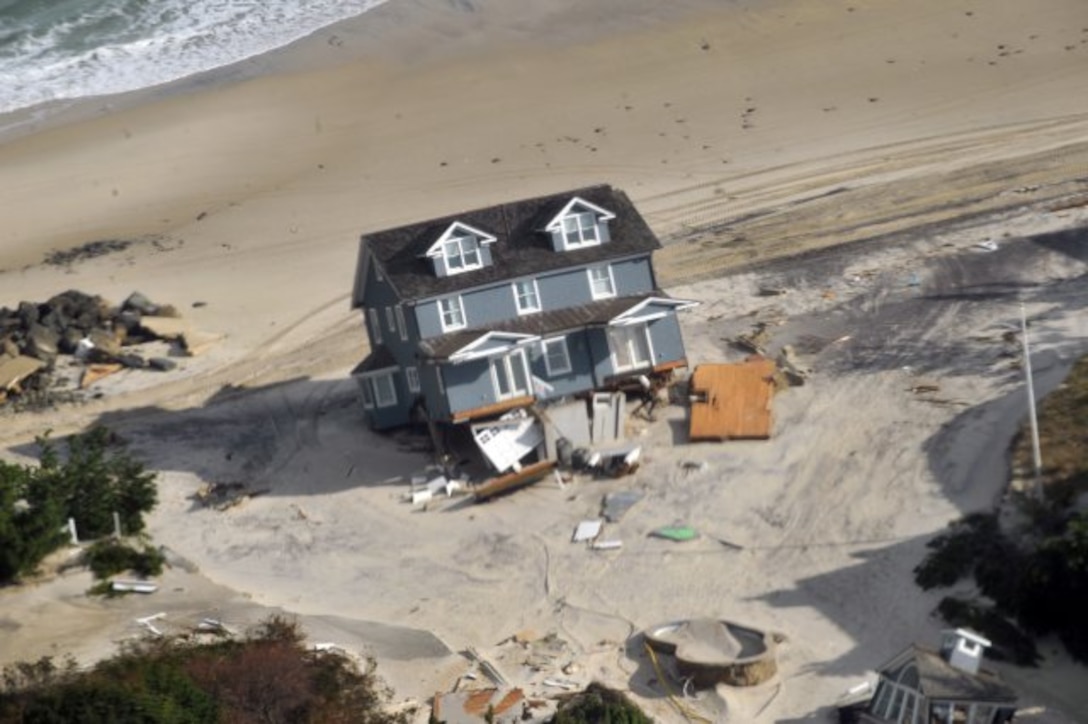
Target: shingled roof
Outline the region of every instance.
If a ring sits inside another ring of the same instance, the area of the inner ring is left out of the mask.
[[[369,248],[373,259],[404,301],[443,295],[512,278],[653,252],[661,244],[624,192],[607,185],[598,185],[550,195],[501,204],[364,235],[361,243]],[[491,246],[492,264],[483,268],[445,277],[436,276],[430,262],[421,256],[455,221],[494,235],[498,240]],[[563,252],[553,251],[550,235],[542,229],[576,196],[616,215],[609,223],[610,241],[599,245]]]
[[[658,291],[654,293],[609,299],[532,315],[517,317],[489,325],[485,328],[461,330],[420,342],[420,351],[423,356],[438,359],[444,359],[489,332],[494,331],[541,336],[545,336],[593,325],[602,325],[643,301],[653,297],[668,298],[663,292]]]

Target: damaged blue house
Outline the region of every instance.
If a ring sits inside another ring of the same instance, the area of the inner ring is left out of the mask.
[[[606,184],[506,203],[364,235],[361,240],[351,304],[364,313],[371,353],[351,372],[360,385],[368,422],[373,429],[387,429],[414,421],[457,423],[496,415],[511,409],[553,399],[620,387],[631,378],[665,376],[688,363],[676,313],[696,303],[671,298],[657,287],[651,256],[661,244],[626,195]]]

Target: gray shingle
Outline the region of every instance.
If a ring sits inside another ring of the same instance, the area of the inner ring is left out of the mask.
[[[363,241],[404,302],[454,292],[511,278],[653,252],[660,247],[660,242],[624,193],[607,185],[598,185],[550,195],[506,203],[364,235]],[[429,260],[420,257],[455,220],[498,237],[491,247],[493,263],[488,267],[445,277],[437,277]],[[617,217],[609,222],[610,242],[568,252],[557,252],[552,249],[550,237],[542,228],[575,196],[614,213]]]

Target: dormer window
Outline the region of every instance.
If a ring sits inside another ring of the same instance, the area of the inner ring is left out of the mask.
[[[590,245],[596,245],[600,243],[596,214],[589,212],[584,212],[563,218],[562,225],[566,248],[577,248]]]
[[[609,231],[608,222],[615,218],[615,214],[575,196],[564,207],[544,228],[551,233],[553,246],[556,251],[570,251],[603,244],[609,240]]]
[[[475,236],[468,235],[451,238],[444,242],[443,249],[447,268],[451,274],[474,269],[482,267],[479,244]]]
[[[468,272],[488,266],[491,262],[490,252],[487,246],[496,241],[496,237],[460,222],[453,222],[426,251],[422,256],[431,259],[435,275],[442,277]]]

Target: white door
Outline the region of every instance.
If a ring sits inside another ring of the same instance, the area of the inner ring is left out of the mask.
[[[491,370],[496,399],[503,400],[514,397],[530,395],[529,378],[524,354],[522,350],[517,350],[506,355],[491,358]]]
[[[618,372],[649,366],[652,359],[648,328],[646,323],[626,326],[610,327],[608,331],[608,338],[613,358],[614,368]]]

